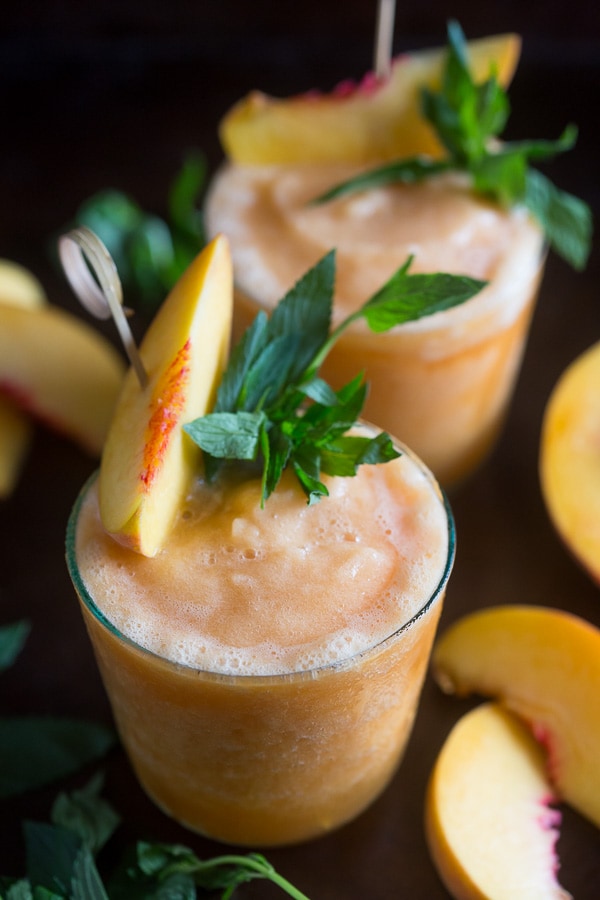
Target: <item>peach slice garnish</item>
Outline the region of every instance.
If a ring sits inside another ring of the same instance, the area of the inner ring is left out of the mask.
[[[462,696],[473,693],[495,698],[527,723],[536,739],[544,746],[549,777],[560,799],[565,801],[600,827],[600,781],[597,776],[600,748],[600,630],[587,621],[565,611],[535,606],[507,605],[480,610],[464,617],[449,627],[434,647],[432,662],[434,676],[444,691]]]
[[[573,555],[591,575],[600,584],[600,342],[579,356],[561,375],[551,394],[545,410],[540,445],[540,473],[542,492],[550,517],[558,533]]]
[[[496,703],[481,704],[462,717],[450,732],[438,756],[428,785],[425,807],[425,824],[428,847],[438,873],[451,895],[459,900],[566,900],[572,895],[561,888],[556,879],[557,861],[555,851],[560,814],[548,806],[556,799],[546,776],[543,751],[523,724]]]
[[[182,430],[182,426],[210,410],[228,352],[233,300],[233,279],[229,245],[224,237],[218,236],[195,259],[173,288],[149,328],[140,347],[140,356],[148,378],[147,386],[142,388],[133,369],[128,372],[103,452],[99,480],[100,515],[105,529],[120,543],[145,556],[153,557],[164,545],[177,512],[200,466],[200,450]]]
[[[280,100],[256,90],[240,100],[221,120],[219,132],[223,148],[230,161],[240,164],[325,163],[332,162],[365,163],[421,154],[439,156],[442,149],[428,123],[422,118],[420,110],[420,92],[423,87],[438,88],[447,48],[437,48],[401,55],[393,61],[389,77],[380,80],[371,72],[358,84],[345,83],[330,93],[311,92]],[[489,77],[492,67],[503,87],[510,83],[520,57],[521,41],[516,34],[504,34],[468,42],[468,55],[474,78],[479,81]]]

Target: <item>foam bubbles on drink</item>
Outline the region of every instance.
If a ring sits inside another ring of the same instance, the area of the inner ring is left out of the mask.
[[[229,486],[220,499],[202,494],[190,499],[168,545],[155,559],[146,559],[122,548],[102,531],[94,496],[88,503],[78,536],[78,555],[85,581],[107,618],[131,640],[180,664],[231,675],[264,675],[311,670],[346,660],[381,642],[402,627],[435,592],[444,571],[447,554],[447,523],[443,502],[429,480],[407,455],[384,465],[360,467],[357,477],[330,480],[330,496],[310,507],[290,474],[278,490],[260,509],[260,482]]]

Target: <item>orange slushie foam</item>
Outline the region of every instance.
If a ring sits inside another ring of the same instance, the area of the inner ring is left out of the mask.
[[[412,725],[453,556],[454,543],[451,519],[435,482],[408,451],[391,463],[360,467],[357,477],[328,479],[331,496],[312,506],[289,473],[261,510],[258,479],[197,486],[180,515],[166,548],[152,560],[127,551],[106,535],[99,520],[95,485],[83,493],[70,523],[68,563],[121,734],[143,787],[163,809],[188,827],[231,843],[263,845],[294,842],[321,834],[355,816],[384,788],[397,767]]]

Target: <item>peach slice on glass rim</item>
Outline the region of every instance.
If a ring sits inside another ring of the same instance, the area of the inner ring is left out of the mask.
[[[557,862],[555,851],[560,814],[548,806],[556,800],[546,775],[543,750],[518,719],[495,703],[486,703],[475,708],[461,718],[450,732],[438,756],[428,784],[425,807],[425,825],[428,848],[441,879],[453,897],[462,900],[567,900],[571,896],[559,886],[556,878]]]
[[[565,545],[596,582],[600,583],[600,342],[584,352],[567,367],[558,380],[549,398],[544,415],[540,445],[540,476],[542,492],[550,518]]]
[[[434,648],[432,658],[433,675],[444,691],[462,696],[474,693],[495,698],[526,722],[545,749],[549,777],[559,797],[600,827],[600,781],[597,776],[600,755],[600,630],[587,621],[562,610],[522,605],[507,605],[483,609],[461,618],[447,629]]]
[[[233,274],[228,241],[222,236],[217,236],[190,265],[175,285],[157,313],[140,346],[140,355],[149,383],[142,389],[133,368],[129,370],[110,428],[102,457],[99,478],[100,515],[104,528],[120,543],[145,556],[153,557],[164,545],[176,514],[200,464],[200,450],[182,430],[184,424],[208,412],[213,403],[220,376],[227,359],[233,302]]]
[[[442,149],[432,130],[420,114],[420,92],[423,87],[435,88],[439,85],[447,48],[435,48],[402,55],[393,60],[389,77],[380,80],[371,72],[358,84],[345,83],[329,93],[311,92],[280,100],[259,91],[253,91],[234,105],[220,123],[219,134],[225,154],[234,163],[252,165],[296,163],[365,163],[421,154],[440,155]],[[475,80],[487,79],[493,66],[501,84],[506,87],[512,78],[520,55],[521,39],[513,33],[469,41],[467,50]]]

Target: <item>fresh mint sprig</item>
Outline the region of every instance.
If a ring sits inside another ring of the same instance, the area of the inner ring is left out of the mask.
[[[577,128],[570,124],[556,141],[501,142],[500,137],[509,117],[510,106],[507,94],[498,81],[493,69],[488,79],[478,84],[474,81],[469,68],[465,37],[458,23],[453,21],[448,24],[448,50],[440,91],[422,90],[422,114],[435,131],[446,152],[445,158],[414,157],[385,164],[339,184],[316,199],[317,204],[346,195],[396,182],[414,183],[450,170],[467,173],[471,177],[473,190],[507,208],[520,204],[526,207],[539,223],[550,246],[578,271],[584,268],[590,252],[592,232],[592,216],[590,208],[581,200],[556,188],[551,181],[530,166],[530,162],[547,160],[573,148],[577,139]]]
[[[197,889],[213,896],[215,891],[219,891],[221,900],[230,900],[238,886],[256,880],[266,880],[274,884],[294,900],[308,900],[305,894],[278,873],[263,855],[257,853],[239,854],[226,854],[202,860],[190,849],[181,845],[152,844],[141,842],[137,844],[134,866],[129,865],[112,888],[110,894],[111,900],[149,900],[153,898],[174,897],[192,900],[198,896]]]
[[[165,295],[200,251],[205,242],[202,213],[198,208],[198,200],[206,181],[207,165],[202,153],[194,152],[187,156],[169,188],[167,199],[167,213],[164,218],[143,209],[130,195],[115,189],[100,190],[81,204],[75,215],[75,224],[87,226],[99,236],[115,261],[128,301],[150,314],[160,305]]]
[[[230,900],[239,885],[259,879],[271,882],[294,900],[309,900],[304,894],[274,869],[264,856],[256,853],[223,855],[202,860],[190,849],[182,845],[140,842],[128,849],[120,867],[106,879],[99,869],[96,858],[115,832],[121,818],[101,795],[102,776],[95,776],[83,789],[58,795],[53,805],[50,822],[24,822],[24,829],[27,869],[24,877],[0,876],[0,899],[5,900],[117,900],[194,900],[198,897],[207,896]]]
[[[346,434],[358,419],[366,398],[367,386],[360,375],[336,392],[318,374],[321,365],[340,335],[354,322],[363,318],[373,332],[384,332],[395,326],[450,308],[471,298],[485,286],[485,282],[464,276],[443,273],[410,274],[411,258],[362,306],[331,331],[336,256],[333,250],[308,271],[277,305],[270,318],[261,310],[234,350],[222,379],[213,412],[185,425],[184,429],[203,450],[207,480],[212,481],[226,460],[254,461],[262,458],[262,504],[272,494],[286,466],[291,466],[311,503],[328,494],[322,475],[353,476],[360,465],[386,462],[400,455],[385,432],[374,438]]]

